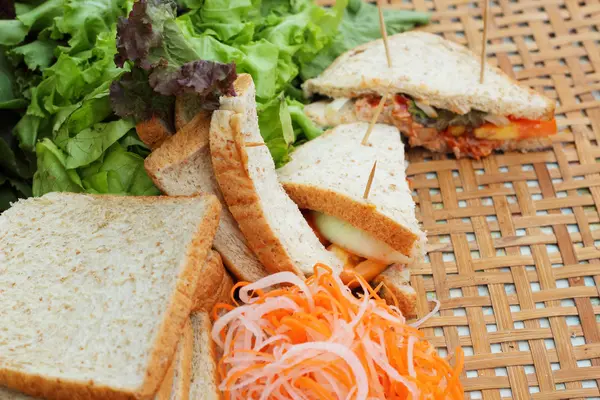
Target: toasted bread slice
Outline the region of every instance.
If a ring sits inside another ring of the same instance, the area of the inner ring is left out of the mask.
[[[479,84],[479,78],[481,65],[478,56],[465,47],[444,39],[441,36],[420,31],[413,31],[394,35],[388,38],[391,53],[393,69],[387,66],[385,48],[381,39],[364,44],[343,54],[319,76],[304,83],[304,88],[308,96],[317,93],[334,98],[344,97],[349,98],[367,94],[383,94],[389,87],[392,93],[406,94],[429,105],[462,114],[474,109],[494,114],[535,120],[540,119],[551,119],[554,114],[555,103],[548,98],[513,80],[499,69],[486,64],[484,84]]]
[[[52,399],[117,399],[150,398],[156,393],[174,356],[178,341],[189,315],[203,264],[217,228],[220,208],[218,198],[210,195],[187,197],[138,197],[100,196],[66,193],[50,193],[42,197],[21,200],[0,216],[0,277],[3,330],[0,346],[0,385],[19,390],[27,394]]]
[[[415,214],[415,206],[405,175],[404,147],[397,129],[388,125],[376,124],[371,134],[368,145],[360,144],[369,126],[365,122],[339,126],[300,146],[291,155],[291,160],[277,171],[279,180],[292,200],[302,209],[315,210],[341,219],[366,232],[410,258],[423,253],[425,235],[420,229]],[[377,166],[367,200],[363,197],[370,173],[376,160]]]
[[[218,252],[211,250],[207,258],[203,271],[203,276],[198,285],[194,298],[194,303],[192,311],[202,311],[211,312],[214,306],[218,303],[231,303],[230,294],[233,287],[233,280],[227,272],[223,265],[222,258]]]
[[[312,274],[314,265],[320,262],[328,265],[337,271],[341,271],[341,261],[323,247],[295,204],[291,200],[278,182],[274,163],[259,131],[256,109],[254,84],[250,75],[241,74],[235,82],[236,97],[221,97],[221,109],[213,113],[210,131],[210,142],[212,161],[216,177],[227,204],[252,249],[264,266],[271,272],[291,271],[299,275]]]
[[[214,175],[210,154],[209,141],[210,113],[206,112],[197,113],[191,122],[173,136],[164,142],[162,146],[151,153],[145,160],[145,166],[146,170],[158,188],[168,195],[189,195],[200,192],[211,193],[217,196],[224,205],[224,201]],[[267,272],[250,249],[234,218],[227,207],[223,207],[220,223],[214,242],[214,246],[220,253],[226,266],[239,280],[253,282],[267,275]]]
[[[416,304],[417,296],[416,292],[410,285],[410,269],[399,265],[392,265],[373,280],[373,286],[383,284],[380,291],[381,296],[385,299],[388,304],[398,304],[398,308],[401,310],[405,317],[414,317],[416,314]]]
[[[219,400],[223,397],[218,387],[219,383],[217,364],[217,353],[214,342],[211,337],[211,331],[212,327],[208,313],[204,312],[192,313],[190,318],[193,332],[192,373],[189,396],[189,399],[196,400]]]

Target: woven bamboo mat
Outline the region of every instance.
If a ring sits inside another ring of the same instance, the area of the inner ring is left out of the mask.
[[[600,162],[600,0],[500,0],[491,2],[488,59],[516,79],[557,100],[560,134],[551,150],[536,153],[496,155],[481,161],[460,160],[416,150],[409,151],[409,174],[413,182],[421,221],[430,241],[428,262],[413,269],[412,284],[419,294],[419,313],[424,316],[429,310],[427,299],[438,298],[441,302],[441,312],[425,324],[425,333],[442,354],[461,344],[467,357],[464,381],[468,399],[543,399],[600,398]],[[425,28],[480,52],[482,29],[482,4],[468,0],[405,0],[391,3],[389,7],[433,12],[432,24]]]

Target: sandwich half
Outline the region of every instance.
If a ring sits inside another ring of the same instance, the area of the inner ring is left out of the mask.
[[[312,274],[315,263],[325,263],[337,272],[341,272],[341,263],[334,254],[327,251],[319,241],[297,207],[284,191],[278,180],[273,159],[260,134],[256,110],[255,89],[251,76],[247,74],[240,74],[234,84],[236,97],[221,97],[220,109],[213,113],[210,131],[210,148],[215,176],[230,211],[238,223],[249,245],[267,270],[273,272],[290,271],[302,276]]]
[[[368,280],[372,280],[389,266],[403,270],[415,260],[423,257],[425,249],[425,235],[421,230],[415,215],[415,206],[405,175],[404,147],[398,130],[391,125],[375,124],[367,145],[360,144],[368,128],[367,122],[341,125],[298,147],[291,155],[291,160],[277,171],[279,180],[290,197],[301,209],[313,211],[304,213],[323,242],[345,260],[347,268],[353,268]],[[414,291],[406,289],[410,294],[403,312],[412,316],[414,309]],[[377,164],[368,196],[364,198],[365,190],[375,161]],[[389,280],[403,287],[408,285],[405,272],[402,280]]]
[[[50,399],[150,399],[157,392],[174,357],[177,345],[193,305],[193,299],[206,257],[218,226],[220,204],[216,197],[209,195],[185,197],[139,197],[101,196],[67,193],[52,193],[20,201],[0,216],[0,312],[2,323],[0,346],[0,385],[32,395]]]
[[[156,185],[164,193],[172,196],[177,195],[190,195],[200,192],[215,194],[223,203],[225,203],[214,174],[211,159],[209,143],[209,132],[211,116],[209,112],[199,112],[173,136],[169,138],[158,148],[153,151],[145,160],[145,169]],[[236,221],[226,206],[223,206],[219,227],[213,245],[219,252],[226,266],[239,280],[253,282],[267,275],[266,271],[249,247]],[[190,116],[183,111],[177,111],[180,120],[186,120]]]
[[[458,157],[485,157],[495,150],[535,150],[551,146],[549,137],[557,132],[554,116],[555,103],[548,98],[516,82],[499,69],[486,64],[484,84],[479,82],[481,64],[478,57],[467,48],[430,33],[415,31],[389,36],[389,43],[393,68],[388,68],[383,41],[377,40],[360,46],[343,54],[319,76],[304,83],[306,95],[318,94],[335,100],[319,101],[305,107],[305,113],[319,125],[329,126],[356,121],[370,121],[384,93],[390,93],[378,122],[395,125],[408,139],[409,146],[422,146],[434,152],[452,152]]]

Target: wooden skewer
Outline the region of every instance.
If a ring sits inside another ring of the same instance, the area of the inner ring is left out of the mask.
[[[382,36],[387,58],[388,67],[392,68],[392,62],[389,48],[387,30],[385,24],[382,7],[381,6],[381,0],[377,1],[379,17],[380,26],[381,34]]]
[[[377,121],[386,103],[389,93],[390,88],[389,86],[385,91],[371,120],[368,128],[362,140],[362,145],[368,145],[368,140]],[[387,31],[385,24],[381,2],[383,0],[378,0],[377,3],[381,33],[386,54],[387,62],[389,68],[392,68],[392,61],[389,47]],[[377,164],[377,161],[375,161],[372,168],[363,196],[364,199],[368,199],[369,194],[375,173]]]
[[[377,121],[380,115],[387,100],[389,92],[389,87],[385,92],[383,97],[380,100],[377,108],[371,120],[368,128],[361,142],[362,145],[368,145],[368,140]]]
[[[481,57],[480,61],[481,65],[480,76],[480,84],[484,84],[484,76],[486,63],[487,43],[488,31],[489,9],[488,0],[481,0],[484,2],[483,19],[483,27],[482,44]]]
[[[245,147],[258,147],[266,145],[264,142],[247,142],[246,144],[245,142]]]
[[[374,163],[371,171],[369,177],[363,196],[364,199],[367,199],[371,188],[375,173],[377,164],[377,161],[374,162]]]
[[[380,29],[383,40],[385,50],[387,59],[388,67],[392,68],[392,62],[389,48],[387,32],[386,28],[381,4],[381,0],[378,0],[377,3],[379,15]],[[389,93],[389,86],[381,99],[373,117],[361,143],[364,145],[368,145],[368,139],[380,114],[381,114]]]

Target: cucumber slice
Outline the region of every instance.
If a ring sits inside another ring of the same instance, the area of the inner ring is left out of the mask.
[[[383,263],[401,263],[405,264],[411,262],[410,258],[395,250],[387,244],[375,238],[368,233],[342,220],[332,216],[313,211],[315,224],[319,231],[326,239],[356,255],[369,259],[379,261]]]

